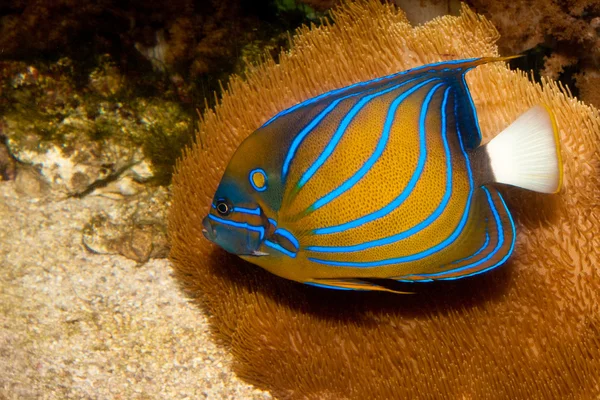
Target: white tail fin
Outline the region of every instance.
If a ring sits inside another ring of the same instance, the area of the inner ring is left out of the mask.
[[[486,145],[487,151],[496,182],[508,184],[543,193],[555,193],[560,190],[562,183],[562,164],[556,124],[550,110],[538,105],[530,109],[521,116]]]

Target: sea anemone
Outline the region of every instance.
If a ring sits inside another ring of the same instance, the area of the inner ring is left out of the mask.
[[[371,398],[591,398],[600,396],[600,268],[600,116],[597,110],[576,100],[559,84],[547,79],[534,84],[525,73],[511,70],[501,63],[480,66],[466,76],[478,113],[484,141],[489,140],[529,107],[541,103],[553,108],[560,131],[565,173],[564,189],[557,195],[543,195],[501,186],[515,217],[518,233],[515,255],[503,267],[481,276],[445,284],[422,284],[418,294],[410,295],[327,291],[280,279],[221,250],[203,238],[201,222],[228,161],[239,143],[276,112],[327,90],[428,63],[452,59],[497,55],[497,29],[487,20],[464,7],[458,17],[446,16],[413,28],[399,9],[374,1],[348,3],[332,13],[335,23],[313,28],[301,28],[292,41],[291,51],[281,55],[278,65],[269,60],[251,70],[245,78],[233,77],[218,106],[202,115],[195,144],[186,150],[175,171],[169,224],[175,273],[186,291],[210,314],[216,337],[232,350],[238,375],[282,398]]]

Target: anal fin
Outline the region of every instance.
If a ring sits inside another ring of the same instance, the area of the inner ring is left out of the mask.
[[[413,292],[407,292],[400,289],[401,285],[396,281],[391,279],[371,278],[323,278],[319,279],[316,279],[312,282],[305,282],[305,284],[324,288],[342,290],[374,291],[382,291],[400,294],[413,294]]]
[[[481,238],[482,246],[471,255],[443,266],[438,272],[419,274],[413,274],[396,278],[402,282],[413,281],[454,280],[481,274],[496,268],[503,264],[510,256],[514,249],[516,234],[514,223],[507,207],[501,195],[497,189],[490,187],[482,186],[485,196],[487,210],[485,214],[486,218],[486,235]]]

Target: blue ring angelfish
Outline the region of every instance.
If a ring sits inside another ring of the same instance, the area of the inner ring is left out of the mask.
[[[253,188],[257,191],[261,192],[266,190],[267,186],[267,177],[265,172],[263,169],[257,168],[250,171],[249,176],[249,180]]]

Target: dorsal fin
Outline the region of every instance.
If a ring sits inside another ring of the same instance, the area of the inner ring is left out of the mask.
[[[480,146],[481,138],[481,134],[478,121],[477,114],[465,77],[467,72],[477,66],[485,63],[503,61],[521,56],[510,56],[508,57],[489,57],[451,62],[450,72],[454,72],[449,79],[454,91],[455,115],[457,122],[458,133],[466,150],[472,150]]]
[[[497,62],[507,60],[521,56],[510,56],[506,57],[488,57],[454,60],[428,64],[416,67],[389,75],[376,78],[371,80],[360,82],[344,87],[326,92],[301,102],[278,113],[263,124],[264,128],[276,120],[297,110],[317,103],[323,101],[331,101],[348,95],[354,93],[358,93],[370,90],[377,90],[396,81],[400,81],[406,79],[411,79],[408,77],[426,73],[438,73],[450,76],[457,76],[456,84],[454,85],[457,89],[457,93],[461,98],[466,93],[467,96],[465,106],[458,107],[459,112],[469,111],[473,114],[474,108],[464,78],[465,73],[471,69],[479,65],[491,62]],[[467,115],[473,122],[473,119]],[[474,121],[477,121],[476,116]]]

